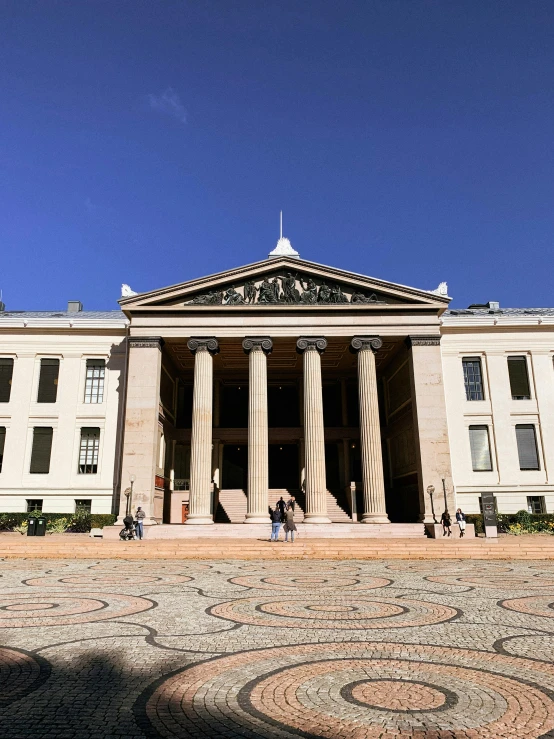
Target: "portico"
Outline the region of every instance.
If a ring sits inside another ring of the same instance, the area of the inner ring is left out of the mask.
[[[445,478],[448,495],[453,496],[440,352],[439,317],[449,304],[446,297],[350,273],[285,255],[175,286],[123,299],[120,305],[130,320],[127,392],[122,480],[135,476],[133,504],[143,506],[150,524],[164,523],[209,526],[216,522],[259,524],[269,521],[268,511],[280,495],[297,497],[299,519],[310,525],[344,522],[386,526],[393,522],[432,521],[427,486],[440,487]]]

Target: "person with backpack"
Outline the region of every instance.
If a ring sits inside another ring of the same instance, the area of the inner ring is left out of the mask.
[[[271,533],[271,537],[270,541],[275,541],[276,543],[279,539],[279,534],[281,523],[281,513],[279,507],[275,505],[275,509],[271,510],[270,516],[272,528]]]

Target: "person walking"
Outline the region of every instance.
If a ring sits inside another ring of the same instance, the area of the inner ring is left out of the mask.
[[[295,511],[296,500],[294,495],[291,495],[291,496],[286,505],[288,510],[288,508],[292,508],[293,512]]]
[[[464,537],[466,526],[466,519],[465,515],[459,507],[456,512],[456,519],[458,523],[460,531],[460,538]]]
[[[282,496],[281,496],[279,500],[277,501],[276,508],[279,510],[280,514],[280,522],[283,523],[285,522],[285,514],[287,505],[284,500]]]
[[[449,538],[452,534],[451,527],[451,518],[449,513],[447,509],[443,513],[441,519],[441,523],[443,527],[443,537],[448,533]]]
[[[294,508],[290,504],[286,511],[286,518],[284,526],[285,538],[285,542],[288,542],[288,536],[290,531],[291,539],[291,543],[294,543],[295,533],[297,530],[294,520]]]
[[[274,541],[277,542],[279,538],[279,534],[281,523],[281,513],[279,507],[275,506],[270,515],[271,521],[272,526],[271,537],[270,541]]]
[[[135,516],[136,521],[135,526],[136,534],[139,540],[142,540],[144,536],[143,522],[146,514],[141,507],[138,507],[136,511]]]

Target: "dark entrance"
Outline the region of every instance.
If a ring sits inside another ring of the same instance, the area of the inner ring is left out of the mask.
[[[299,471],[298,448],[297,444],[281,444],[279,445],[269,444],[269,489],[299,489]]]
[[[342,488],[340,478],[338,446],[336,443],[325,443],[326,484],[328,490],[338,490]]]
[[[229,445],[225,444],[223,452],[222,489],[241,489],[246,490],[247,486],[248,460],[248,448],[247,444],[241,445]]]

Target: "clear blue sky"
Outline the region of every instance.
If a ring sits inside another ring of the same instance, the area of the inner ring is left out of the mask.
[[[554,178],[554,3],[550,0],[169,0],[4,0],[0,9],[0,282],[8,309],[62,309],[68,299],[81,299],[87,309],[116,309],[122,281],[141,292],[265,258],[278,238],[278,212],[283,208],[286,233],[303,258],[430,290],[446,279],[456,307],[497,299],[505,306],[553,306]]]

